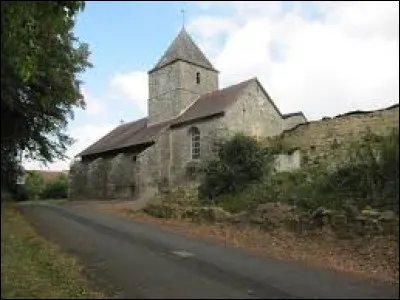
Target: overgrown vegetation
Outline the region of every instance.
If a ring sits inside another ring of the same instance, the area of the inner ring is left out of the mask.
[[[45,184],[44,180],[39,171],[28,171],[27,174],[25,188],[26,188],[27,198],[30,199],[34,200],[39,198],[42,194]]]
[[[273,168],[273,158],[267,149],[261,147],[259,142],[252,138],[241,134],[236,134],[233,138],[222,145],[219,149],[218,154],[218,158],[209,162],[205,169],[203,180],[199,188],[199,194],[201,198],[209,200],[214,200],[219,196],[230,193],[234,193],[251,183],[260,182],[265,174],[269,174]]]
[[[102,294],[89,289],[81,271],[81,268],[74,259],[60,252],[56,247],[37,235],[31,227],[26,223],[21,215],[9,206],[2,205],[1,210],[1,299],[8,299],[92,299],[105,298]]]
[[[214,196],[214,203],[223,207],[229,211],[236,212],[252,209],[263,203],[272,202],[282,202],[295,205],[305,210],[312,210],[321,207],[344,210],[354,207],[361,210],[367,207],[372,207],[382,210],[389,209],[398,212],[399,206],[399,131],[393,131],[389,136],[380,137],[368,132],[358,140],[349,145],[347,152],[347,159],[338,163],[335,169],[329,170],[323,165],[307,167],[295,172],[273,174],[271,155],[259,146],[257,142],[248,137],[236,137],[222,146],[218,160],[212,161],[208,166],[200,190],[205,195]]]
[[[39,199],[62,199],[68,197],[68,180],[67,175],[61,174],[51,181],[45,182],[40,172],[36,171],[27,171],[27,177],[25,186],[26,194],[26,199],[34,200]]]

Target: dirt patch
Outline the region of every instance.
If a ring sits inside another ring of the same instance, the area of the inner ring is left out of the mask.
[[[328,232],[322,232],[313,235],[301,236],[281,229],[266,231],[250,226],[238,226],[226,224],[209,224],[195,223],[184,220],[154,218],[136,210],[132,210],[129,203],[107,204],[102,203],[85,208],[94,209],[113,214],[122,215],[139,222],[156,224],[161,226],[165,229],[181,233],[190,236],[246,249],[258,254],[281,259],[301,261],[307,264],[357,275],[380,282],[399,283],[399,244],[397,238],[384,237],[377,237],[368,241],[362,240],[338,240]]]

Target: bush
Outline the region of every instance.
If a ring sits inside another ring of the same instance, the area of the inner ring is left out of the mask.
[[[380,209],[392,209],[398,212],[399,192],[399,147],[398,132],[394,131],[389,136],[381,137],[368,133],[359,140],[352,143],[348,150],[347,160],[343,161],[335,170],[329,172],[321,166],[306,168],[288,175],[279,174],[272,179],[269,185],[269,190],[274,190],[279,194],[278,199],[287,201],[306,209],[315,209],[321,206],[336,209],[342,209],[350,204],[360,209],[370,206]]]
[[[331,194],[341,198],[352,198],[357,206],[361,208],[368,206],[379,208],[394,209],[398,211],[399,193],[399,135],[398,131],[393,131],[390,135],[381,137],[368,133],[350,147],[348,155],[349,159],[333,172],[326,176],[320,187],[322,194]]]
[[[28,198],[33,200],[39,198],[44,190],[45,184],[44,180],[40,172],[34,171],[29,171],[28,170],[26,179],[25,184],[26,191]]]
[[[43,191],[42,196],[45,200],[51,198],[56,199],[67,198],[68,196],[68,181],[67,176],[63,175],[59,175],[55,180],[48,183],[46,185]]]
[[[249,183],[259,182],[265,174],[270,173],[273,165],[273,157],[254,139],[241,134],[237,134],[230,140],[222,144],[218,152],[218,158],[208,163],[205,169],[204,176],[199,188],[199,196],[204,199],[214,199],[219,196],[225,194],[233,193],[242,189]]]
[[[314,210],[320,207],[325,207],[331,209],[345,210],[350,206],[356,209],[361,210],[368,206],[383,210],[389,209],[398,212],[399,208],[399,148],[398,131],[394,131],[389,136],[381,137],[368,133],[359,140],[349,145],[347,160],[342,161],[334,170],[329,171],[321,165],[311,166],[290,173],[286,172],[278,173],[273,176],[264,176],[263,180],[256,181],[251,184],[237,185],[241,188],[232,188],[232,182],[235,182],[235,176],[237,171],[233,171],[223,159],[212,162],[209,167],[204,187],[214,193],[216,203],[231,212],[250,210],[262,203],[273,202],[283,202],[300,207],[304,210]]]

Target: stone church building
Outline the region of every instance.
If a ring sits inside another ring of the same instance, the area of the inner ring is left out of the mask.
[[[194,42],[183,27],[178,35],[154,67],[148,72],[149,82],[148,116],[138,120],[120,125],[78,155],[78,159],[72,164],[70,172],[70,198],[107,199],[134,199],[151,196],[169,186],[192,180],[193,172],[203,162],[215,155],[215,142],[239,132],[257,137],[278,135],[285,130],[307,121],[302,112],[283,115],[276,106],[256,77],[219,90],[219,73]]]

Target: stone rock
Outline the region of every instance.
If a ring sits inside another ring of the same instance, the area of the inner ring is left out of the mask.
[[[297,207],[295,206],[279,202],[271,203],[260,204],[255,210],[252,214],[252,218],[251,218],[250,222],[257,224],[262,224],[269,228],[272,227],[276,227],[285,226],[289,220],[293,219],[297,214]]]
[[[321,219],[323,225],[326,226],[324,225],[329,225],[330,223],[330,218],[326,215],[324,215]]]
[[[270,202],[272,203],[266,203],[258,205],[256,209],[257,212],[267,212],[276,208],[278,204]]]
[[[258,224],[259,225],[264,223],[264,219],[263,219],[259,217],[254,216],[250,218],[250,222],[254,224]]]
[[[213,220],[217,222],[221,222],[229,220],[231,218],[231,214],[223,209],[224,208],[217,207],[213,207],[211,210],[213,218]]]
[[[353,220],[359,215],[359,211],[356,206],[355,206],[351,204],[346,204],[344,207],[345,213],[348,218]]]
[[[366,224],[368,221],[368,217],[367,217],[363,215],[360,215],[355,218],[355,219],[357,223]]]
[[[331,221],[332,225],[337,226],[345,225],[347,223],[347,219],[346,215],[340,214],[334,214],[332,217]]]
[[[241,223],[245,221],[248,217],[248,213],[244,211],[236,214],[232,214],[229,220],[231,223]]]
[[[380,212],[379,220],[387,221],[391,221],[396,219],[396,215],[393,211],[387,210],[385,211],[381,213]]]
[[[212,222],[222,222],[230,220],[232,218],[231,214],[220,207],[199,207],[196,211],[196,217],[200,220],[202,220]]]
[[[323,207],[318,207],[312,214],[312,219],[321,218],[325,216],[331,216],[333,213],[333,211],[329,209],[327,209]]]
[[[380,212],[376,210],[372,209],[364,209],[363,211],[362,209],[361,215],[369,217],[378,217],[380,216]]]

